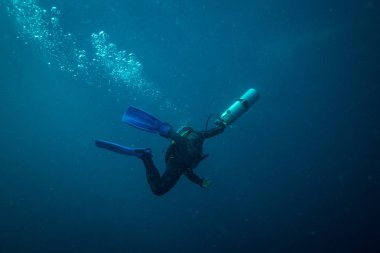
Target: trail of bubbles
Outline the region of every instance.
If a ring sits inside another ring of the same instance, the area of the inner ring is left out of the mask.
[[[109,42],[109,36],[103,30],[97,34],[95,33],[91,34],[92,40],[92,44],[95,50],[95,60],[107,70],[114,79],[119,81],[131,83],[133,85],[140,87],[144,84],[141,81],[141,74],[142,68],[141,63],[137,61],[135,56],[132,52],[127,55],[126,51],[118,51],[118,50],[115,44]],[[136,81],[138,82],[131,82],[131,80]]]
[[[56,7],[52,7],[50,11],[45,10],[39,6],[32,0],[19,1],[13,0],[8,0],[8,5],[7,7],[9,15],[14,17],[16,25],[18,29],[20,37],[24,40],[26,45],[30,42],[35,46],[47,61],[47,64],[52,65],[56,65],[60,70],[72,73],[74,76],[81,75],[85,75],[89,64],[87,58],[87,54],[85,50],[77,49],[77,42],[74,36],[70,33],[65,34],[60,26],[59,21],[60,12]]]
[[[133,53],[128,53],[124,50],[119,51],[114,43],[111,43],[109,39],[109,35],[103,31],[91,34],[91,39],[92,45],[95,51],[93,62],[112,78],[117,86],[125,85],[136,90],[136,91],[143,92],[144,95],[148,95],[156,99],[162,99],[162,93],[152,85],[153,84],[145,80],[142,75],[142,64],[138,61]]]
[[[20,37],[24,40],[26,44],[30,43],[36,46],[46,60],[48,65],[57,66],[60,70],[71,73],[73,77],[77,77],[86,82],[92,84],[95,79],[98,84],[97,87],[104,87],[109,91],[116,91],[116,95],[126,92],[123,89],[127,88],[146,97],[152,102],[159,102],[160,108],[181,111],[177,106],[164,97],[162,92],[150,82],[145,79],[142,74],[142,64],[138,61],[133,53],[128,53],[123,50],[118,50],[116,45],[110,42],[108,34],[103,31],[91,34],[91,42],[94,53],[89,55],[85,49],[78,49],[77,40],[73,34],[64,32],[60,24],[60,19],[61,11],[56,7],[52,7],[49,11],[40,7],[35,0],[7,0],[7,7],[9,15],[14,18]],[[101,85],[98,83],[105,83]]]

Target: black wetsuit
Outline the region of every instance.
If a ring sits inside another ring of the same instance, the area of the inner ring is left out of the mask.
[[[173,143],[169,147],[166,153],[165,162],[166,160],[166,169],[164,173],[161,177],[159,172],[155,166],[151,156],[146,156],[142,157],[146,170],[147,180],[152,191],[156,195],[162,195],[168,192],[177,182],[183,173],[188,179],[202,187],[202,183],[204,179],[196,175],[192,170],[208,155],[203,155],[203,144],[205,139],[212,137],[221,133],[224,131],[224,124],[207,131],[196,131],[188,127],[184,128],[178,133],[172,134]]]

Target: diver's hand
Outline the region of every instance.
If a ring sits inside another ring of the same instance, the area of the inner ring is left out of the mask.
[[[202,179],[201,187],[206,189],[210,187],[212,185],[212,181],[204,178],[205,179]]]
[[[216,126],[223,129],[226,128],[226,124],[222,119],[218,118],[214,123]]]

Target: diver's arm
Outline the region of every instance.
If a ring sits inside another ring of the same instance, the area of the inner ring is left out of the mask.
[[[191,171],[187,171],[189,172],[185,172],[184,175],[191,181],[201,186],[202,188],[202,185],[203,179],[201,178],[193,172]]]
[[[201,131],[199,132],[204,139],[208,138],[213,137],[223,132],[226,127],[226,125],[222,123],[218,124],[213,128],[209,130],[205,131]]]
[[[213,182],[205,178],[201,178],[194,173],[195,172],[190,171],[185,173],[184,173],[189,180],[199,185],[200,187],[205,188],[209,188],[211,185],[212,183]]]

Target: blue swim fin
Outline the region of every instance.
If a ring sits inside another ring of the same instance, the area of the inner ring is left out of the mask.
[[[170,137],[172,127],[170,124],[162,122],[153,116],[148,113],[141,110],[132,106],[128,107],[124,114],[122,118],[122,121],[127,124],[137,128],[148,132],[157,133],[166,138]]]
[[[114,143],[106,141],[100,140],[96,140],[95,143],[96,146],[101,148],[105,149],[122,154],[126,155],[131,156],[139,157],[140,158],[145,155],[151,156],[152,154],[152,152],[150,148],[135,148],[127,147]]]

